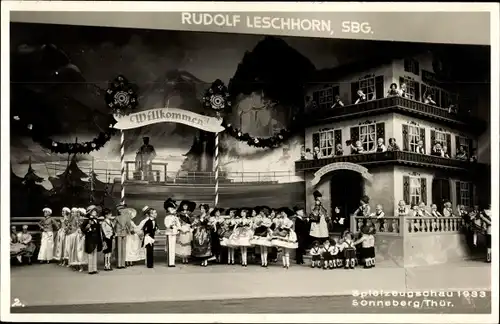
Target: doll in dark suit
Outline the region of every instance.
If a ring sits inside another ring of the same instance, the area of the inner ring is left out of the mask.
[[[81,226],[81,230],[85,237],[85,242],[84,249],[87,254],[88,258],[88,274],[97,274],[97,253],[102,251],[102,238],[101,227],[97,218],[98,214],[98,208],[94,205],[90,205],[86,211],[87,217]]]
[[[146,250],[146,264],[148,268],[153,268],[154,266],[153,251],[154,253],[154,242],[155,234],[158,229],[158,226],[156,221],[157,213],[155,209],[148,206],[143,207],[143,212],[147,219],[143,224],[142,229],[144,236],[142,243],[142,245]]]
[[[310,231],[310,224],[309,219],[305,217],[304,212],[304,208],[295,206],[294,211],[296,216],[295,219],[295,231],[297,235],[298,243],[298,247],[296,251],[296,260],[297,264],[304,264],[303,255],[306,253],[307,245],[310,239],[309,233]]]

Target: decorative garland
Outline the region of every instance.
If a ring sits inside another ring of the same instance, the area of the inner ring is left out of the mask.
[[[250,146],[261,148],[276,148],[278,147],[290,138],[293,133],[289,130],[283,129],[277,134],[273,136],[264,138],[257,137],[253,137],[247,133],[244,133],[240,130],[234,127],[230,124],[228,124],[223,121],[222,126],[225,127],[225,132],[234,138],[240,141],[245,142]]]
[[[138,101],[136,92],[133,85],[123,76],[119,74],[109,86],[108,90],[106,92],[105,100],[108,107],[112,109],[113,114],[124,116],[131,114],[138,106]]]
[[[116,124],[116,120],[111,116],[107,129],[99,133],[93,140],[85,142],[67,143],[56,141],[53,140],[44,133],[45,128],[41,127],[39,128],[30,123],[25,125],[26,129],[28,129],[34,142],[38,143],[43,147],[50,150],[54,153],[65,154],[88,154],[93,151],[100,150],[111,138],[117,131],[117,130],[112,127]],[[19,116],[14,116],[14,120],[20,123],[23,122]]]
[[[138,104],[137,94],[134,89],[134,85],[129,82],[123,75],[118,75],[110,84],[105,96],[105,101],[107,105],[111,110],[107,128],[99,133],[93,140],[85,142],[67,143],[52,140],[45,132],[45,127],[36,127],[31,123],[25,123],[25,126],[29,131],[33,141],[38,143],[43,147],[50,150],[54,153],[65,154],[88,154],[94,151],[99,150],[106,144],[117,131],[113,126],[117,123],[113,115],[125,116],[131,113],[137,108]],[[14,120],[18,122],[23,122],[19,116],[15,116]]]
[[[284,142],[289,139],[292,133],[289,130],[283,129],[277,134],[271,137],[264,138],[256,137],[252,137],[249,133],[244,133],[240,130],[227,123],[223,120],[222,125],[225,129],[225,132],[234,138],[240,141],[245,142],[250,146],[262,148],[275,148],[280,146]],[[220,116],[221,111],[229,109],[231,106],[230,95],[227,88],[221,80],[217,79],[205,93],[203,100],[204,107],[215,110],[217,116]]]

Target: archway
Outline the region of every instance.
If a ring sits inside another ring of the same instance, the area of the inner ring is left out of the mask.
[[[332,231],[335,232],[340,232],[345,228],[350,228],[350,216],[359,206],[360,199],[364,193],[364,180],[360,173],[346,170],[338,170],[331,173],[330,184],[330,190],[331,212],[333,216],[335,207],[339,207],[341,216],[345,218],[345,222],[344,226],[333,226]]]
[[[346,223],[344,227],[340,226],[336,226],[333,230],[337,230],[340,228],[349,228],[350,224],[350,216],[356,209],[359,205],[359,201],[365,190],[365,182],[372,182],[372,176],[368,171],[368,169],[360,165],[348,162],[338,162],[324,166],[315,173],[311,185],[314,187],[322,180],[325,175],[329,175],[330,197],[329,196],[331,209],[329,212],[333,213],[336,206],[340,208],[341,215],[345,217]]]

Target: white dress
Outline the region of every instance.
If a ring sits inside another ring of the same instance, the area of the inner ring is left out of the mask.
[[[292,228],[294,223],[291,219],[285,218],[280,222],[275,230],[272,235],[272,242],[271,240],[272,245],[277,247],[291,249],[296,249],[298,246],[297,236],[295,232]]]
[[[125,241],[126,241],[125,250],[126,254],[125,259],[126,262],[132,262],[145,260],[145,249],[141,246],[142,242],[140,237],[138,233],[142,232],[141,231],[140,227],[135,225],[132,220],[131,222],[134,229],[134,234],[127,234]]]

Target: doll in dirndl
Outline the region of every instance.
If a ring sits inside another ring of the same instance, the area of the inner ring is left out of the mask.
[[[272,244],[277,247],[283,249],[282,259],[283,267],[287,269],[290,267],[290,252],[298,247],[297,235],[293,229],[294,222],[288,218],[292,217],[294,213],[290,208],[284,207],[279,210],[279,217],[277,222],[277,226],[272,235]]]
[[[221,215],[225,209],[216,207],[210,211],[209,223],[208,223],[211,229],[210,235],[211,235],[212,252],[214,256],[217,263],[221,263],[221,250],[222,250],[220,237],[219,236],[219,227],[223,226],[224,220]]]
[[[64,254],[66,237],[67,227],[69,224],[69,219],[71,211],[67,206],[62,209],[62,217],[59,230],[57,232],[55,242],[55,246],[53,258],[54,260],[59,261],[59,265],[64,266],[65,264]]]
[[[321,268],[321,253],[322,247],[320,247],[320,245],[318,241],[314,241],[311,248],[309,254],[310,252],[312,262],[311,265],[312,268]]]
[[[235,264],[235,251],[234,247],[230,245],[229,240],[236,224],[236,214],[237,210],[234,208],[230,208],[226,210],[226,216],[222,224],[219,228],[220,246],[227,248],[227,264]]]
[[[250,241],[253,237],[253,230],[252,219],[248,217],[249,208],[241,208],[239,211],[239,216],[235,220],[235,226],[233,231],[229,239],[229,245],[233,247],[239,247],[241,254],[241,264],[243,267],[247,267],[247,255],[248,247],[252,247]]]
[[[250,243],[260,249],[261,265],[263,267],[268,267],[268,248],[272,246],[271,242],[272,230],[271,231],[272,220],[269,218],[270,210],[268,207],[263,206],[258,208],[258,214],[254,217],[253,221],[254,229],[254,235]]]
[[[343,242],[341,246],[344,257],[344,268],[347,269],[354,269],[356,262],[356,248],[353,240],[352,233],[348,232],[346,233],[345,233]]]

